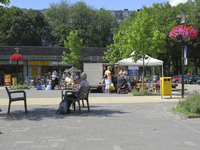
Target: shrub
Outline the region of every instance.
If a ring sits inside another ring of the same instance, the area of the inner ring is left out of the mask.
[[[13,86],[9,89],[29,89],[29,86],[27,85],[23,85],[17,84],[19,85]]]
[[[185,113],[183,112],[187,113],[190,112],[188,113],[200,114],[200,95],[199,91],[194,91],[194,93],[188,96],[185,100],[181,100],[179,101],[177,106],[176,109],[173,108],[173,110],[177,110],[177,109],[181,111],[178,112]]]
[[[152,95],[152,93],[145,89],[143,89],[139,91],[138,91],[134,89],[131,91],[132,94],[137,95]]]

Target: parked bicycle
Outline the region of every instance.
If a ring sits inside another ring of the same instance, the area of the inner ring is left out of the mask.
[[[30,77],[28,76],[27,75],[26,79],[23,84],[26,85],[31,86]]]

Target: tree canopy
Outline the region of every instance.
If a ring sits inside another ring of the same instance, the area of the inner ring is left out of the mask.
[[[81,31],[79,35],[83,40],[83,44],[87,47],[105,47],[113,42],[112,38],[115,26],[117,28],[119,23],[117,22],[117,18],[109,11],[104,9],[100,10],[97,10],[93,7],[88,5],[84,2],[80,1],[73,4],[69,3],[68,1],[64,1],[62,0],[61,2],[56,4],[54,3],[50,4],[50,9],[49,7],[46,11],[45,9],[45,15],[48,20],[53,28],[54,30],[53,34],[55,39],[54,44],[54,45],[59,46],[64,46],[64,42],[71,31]]]
[[[78,35],[78,31],[71,31],[69,36],[67,37],[67,41],[64,41],[65,47],[71,51],[71,52],[72,53],[68,54],[64,51],[63,50],[63,54],[62,58],[66,64],[67,63],[69,65],[71,64],[76,65],[78,61],[82,61],[86,56],[87,58],[87,55],[82,55],[81,57],[81,51],[85,46],[83,45],[83,41]]]
[[[111,58],[117,56],[114,48],[118,47],[117,48],[117,51],[120,53],[122,58],[127,58],[131,57],[132,58],[134,62],[136,62],[141,59],[144,61],[144,59],[148,59],[146,54],[148,54],[153,57],[157,57],[157,53],[161,53],[166,51],[165,47],[166,43],[165,40],[167,35],[163,33],[158,30],[154,25],[154,20],[144,11],[140,11],[142,12],[138,12],[135,18],[130,18],[128,24],[123,24],[118,32],[114,36],[114,41],[116,42],[109,47],[114,50],[109,53],[106,53],[107,57],[106,60],[109,60],[113,63],[117,63]],[[143,62],[143,80],[144,78],[144,69],[145,65]]]
[[[3,16],[6,24],[6,26],[0,26],[0,45],[19,46],[38,46],[49,45],[48,41],[50,40],[51,33],[51,29],[48,22],[45,19],[44,15],[39,11],[30,9],[26,12],[24,12],[20,9],[15,7],[12,7],[13,11],[13,16],[5,15]]]

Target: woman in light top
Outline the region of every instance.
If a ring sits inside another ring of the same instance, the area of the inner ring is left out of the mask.
[[[65,80],[66,84],[67,82],[67,87],[69,87],[69,85],[72,85],[73,88],[74,81],[73,80],[73,76],[72,78],[70,73],[69,72]]]
[[[110,85],[112,81],[111,76],[110,66],[109,68],[108,66],[106,72],[105,70],[105,75],[107,75],[107,78],[105,80],[105,85],[106,83],[105,90],[105,94],[109,94],[110,89]]]

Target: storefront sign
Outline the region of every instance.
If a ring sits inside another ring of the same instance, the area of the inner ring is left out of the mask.
[[[30,66],[60,66],[58,65],[63,66],[69,66],[67,65],[62,61],[29,61],[28,64]]]
[[[4,86],[10,86],[11,84],[11,75],[9,74],[5,74],[4,77]]]
[[[37,65],[41,66],[45,66],[45,65],[49,66],[50,65],[50,61],[29,61],[28,65],[39,66]]]

